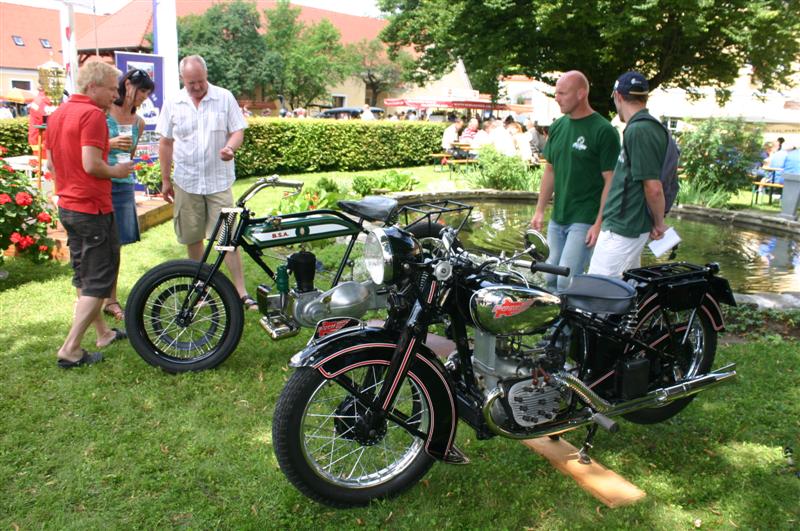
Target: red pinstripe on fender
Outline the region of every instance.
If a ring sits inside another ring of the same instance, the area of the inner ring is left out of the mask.
[[[322,368],[323,363],[341,355],[360,349],[377,347],[396,348],[396,344],[386,343],[370,343],[346,348],[328,356],[322,361],[312,366],[328,379],[332,379],[348,371],[364,366],[377,364],[389,366],[390,361],[377,359],[366,360],[352,364],[331,373]],[[451,413],[451,424],[446,451],[449,451],[452,446],[458,419],[455,401],[450,388],[444,376],[439,368],[429,360],[420,354],[415,354],[416,359],[422,362],[432,369],[440,380],[448,396]],[[426,453],[434,433],[435,419],[435,408],[428,389],[422,380],[414,373],[409,371],[408,376],[417,383],[426,398],[429,405],[431,425],[425,445]]]

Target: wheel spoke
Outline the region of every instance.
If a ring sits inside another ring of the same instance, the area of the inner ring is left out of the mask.
[[[360,488],[385,482],[399,474],[423,451],[425,442],[394,422],[381,417],[367,421],[370,405],[363,400],[370,400],[383,383],[386,365],[377,364],[355,369],[337,377],[339,385],[322,382],[310,398],[302,419],[303,448],[306,461],[323,477],[334,484],[350,488]],[[413,379],[406,377],[400,389],[393,412],[394,417],[414,426],[423,435],[430,427],[429,405],[421,399],[422,395]],[[358,394],[353,395],[347,388]],[[364,426],[366,422],[375,423]]]

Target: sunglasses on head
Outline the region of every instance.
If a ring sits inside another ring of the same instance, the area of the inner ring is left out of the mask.
[[[144,71],[140,69],[135,69],[128,79],[133,83],[138,83],[145,79],[149,79],[149,75]]]

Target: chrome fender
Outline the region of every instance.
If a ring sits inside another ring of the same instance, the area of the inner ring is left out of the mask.
[[[325,379],[333,379],[345,372],[369,361],[375,361],[388,366],[399,341],[399,332],[395,333],[381,328],[358,328],[340,331],[334,336],[316,343],[312,343],[292,357],[290,367],[309,367],[318,371]],[[425,450],[431,457],[441,460],[447,460],[455,440],[458,418],[454,386],[443,365],[426,345],[417,343],[414,348],[413,357],[408,370],[408,376],[420,387],[430,406],[431,416],[431,428],[425,443]]]

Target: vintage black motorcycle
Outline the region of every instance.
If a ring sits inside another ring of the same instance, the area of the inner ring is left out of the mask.
[[[440,240],[415,238],[396,227],[372,230],[364,247],[364,261],[375,283],[391,282],[388,317],[383,327],[373,327],[354,319],[322,321],[306,348],[293,357],[290,365],[296,369],[279,397],[273,421],[273,443],[281,470],[302,493],[322,503],[342,507],[366,504],[374,499],[396,495],[415,484],[437,460],[457,464],[469,461],[454,445],[459,417],[473,428],[480,440],[496,436],[523,439],[557,435],[583,426],[588,428],[580,459],[586,461],[598,426],[615,433],[618,417],[642,424],[661,422],[681,412],[699,392],[735,378],[734,364],[712,371],[718,332],[724,327],[720,304],[735,304],[728,282],[717,275],[719,266],[672,263],[627,271],[623,280],[578,274],[567,291],[556,296],[531,284],[530,277],[517,267],[568,276],[567,269],[543,263],[549,251],[542,235],[530,230],[525,238],[532,261],[521,260],[523,252],[508,258],[479,258],[467,252],[459,245],[454,229],[444,228]],[[456,348],[443,364],[425,343],[431,324],[453,340]]]

